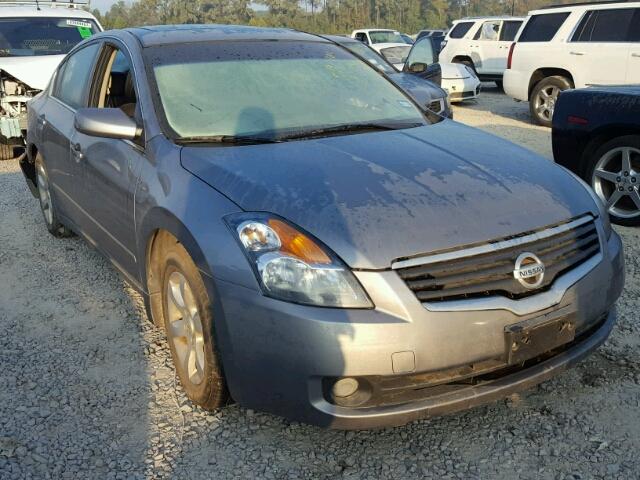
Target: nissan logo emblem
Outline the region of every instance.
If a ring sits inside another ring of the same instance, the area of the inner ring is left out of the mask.
[[[520,255],[515,262],[514,277],[521,285],[528,289],[535,289],[541,286],[543,282],[545,273],[545,267],[541,260],[534,254],[529,252],[525,252]]]

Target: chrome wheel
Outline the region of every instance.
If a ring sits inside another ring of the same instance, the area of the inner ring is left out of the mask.
[[[168,324],[168,336],[174,347],[176,355],[176,367],[182,370],[189,382],[195,385],[201,384],[204,379],[205,363],[205,350],[203,328],[194,295],[184,275],[177,271],[170,274],[166,287]]]
[[[534,109],[538,116],[545,121],[552,121],[553,115],[555,109],[555,105],[562,90],[558,86],[550,85],[540,89],[534,100]]]
[[[41,207],[45,220],[50,227],[53,223],[53,210],[49,186],[48,179],[44,166],[40,163],[37,167],[37,182],[39,195],[39,199]]]
[[[595,191],[605,204],[610,214],[623,219],[630,219],[640,216],[640,150],[632,147],[619,147],[611,150],[603,155],[596,164],[593,175],[592,184]]]

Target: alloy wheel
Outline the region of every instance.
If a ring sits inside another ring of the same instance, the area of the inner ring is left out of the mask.
[[[204,379],[205,363],[204,337],[202,323],[193,292],[186,278],[182,273],[175,271],[169,277],[166,288],[168,312],[168,332],[169,339],[173,344],[176,354],[176,366],[182,370],[189,382],[195,385],[201,384]]]
[[[550,85],[541,89],[536,96],[534,102],[534,107],[536,112],[540,118],[546,121],[552,121],[556,103],[561,92],[561,90],[558,86]]]
[[[50,227],[53,223],[53,210],[50,189],[47,175],[43,165],[39,164],[37,167],[37,180],[40,204],[45,220]]]
[[[628,219],[640,216],[640,150],[632,147],[620,147],[611,150],[603,155],[596,164],[593,175],[592,184],[595,191],[605,204],[610,214],[619,218]]]

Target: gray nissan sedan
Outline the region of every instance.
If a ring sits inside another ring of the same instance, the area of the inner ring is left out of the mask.
[[[322,38],[289,30],[225,26],[164,26],[104,32],[78,45],[60,66],[48,88],[29,104],[28,154],[20,163],[31,191],[39,200],[47,228],[57,238],[78,234],[108,258],[145,299],[149,316],[166,333],[178,375],[188,396],[204,409],[218,409],[232,399],[244,406],[327,427],[355,429],[393,425],[490,402],[553,377],[589,354],[606,340],[615,322],[615,303],[624,285],[622,245],[597,197],[571,173],[515,145],[423,110],[384,75],[346,50]]]

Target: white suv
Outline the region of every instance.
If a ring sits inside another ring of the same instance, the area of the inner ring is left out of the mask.
[[[510,46],[517,34],[525,18],[515,17],[478,17],[476,18],[468,18],[456,21],[443,42],[440,57],[441,62],[456,63],[462,63],[474,69],[481,80],[493,81],[501,88],[504,71],[507,66],[507,59]]]
[[[529,101],[532,118],[541,125],[551,126],[556,101],[561,91],[572,88],[601,85],[640,84],[640,1],[632,2],[605,2],[567,6],[556,6],[531,12],[510,51],[508,68],[504,77],[505,92],[516,100]]]
[[[0,160],[14,157],[15,148],[24,146],[24,134],[26,130],[27,101],[46,88],[53,73],[67,53],[76,45],[83,40],[102,30],[101,26],[94,16],[81,8],[88,4],[82,2],[60,1],[55,2],[39,1],[0,2]]]

